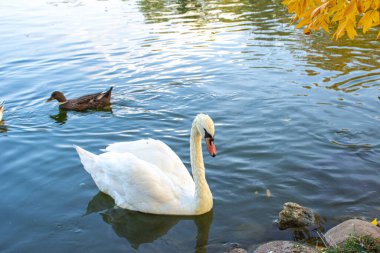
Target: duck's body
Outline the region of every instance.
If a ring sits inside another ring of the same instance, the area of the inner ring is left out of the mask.
[[[62,109],[67,110],[84,111],[90,109],[102,109],[109,106],[110,104],[111,95],[113,87],[112,87],[107,91],[83,96],[78,98],[72,99],[66,99],[62,92],[57,91],[53,92],[51,96],[47,101],[50,101],[56,99],[60,103],[59,108]]]
[[[4,108],[4,102],[1,102],[0,105],[0,121],[2,121]]]
[[[164,143],[157,140],[149,139],[130,142],[115,143],[108,146],[105,153],[98,155],[93,154],[79,147],[76,148],[84,167],[91,175],[100,190],[114,198],[115,202],[119,207],[147,213],[175,215],[198,215],[210,211],[213,205],[212,195],[205,178],[205,172],[201,147],[201,136],[209,132],[213,135],[214,131],[212,120],[210,125],[196,126],[195,122],[200,121],[202,117],[211,120],[207,115],[201,114],[196,117],[193,124],[191,136],[191,161],[193,173],[192,177],[178,156]],[[216,152],[210,133],[206,138],[210,154],[214,157]],[[204,132],[200,134],[198,130]]]

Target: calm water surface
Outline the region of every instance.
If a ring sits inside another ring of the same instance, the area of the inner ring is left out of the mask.
[[[0,218],[0,252],[221,252],[226,243],[237,243],[246,248],[274,239],[294,239],[293,231],[278,231],[275,221],[284,201],[294,201],[318,211],[324,219],[323,228],[328,229],[349,217],[375,218],[380,214],[380,99],[380,45],[373,34],[353,41],[332,42],[328,36],[317,34],[307,37],[289,25],[289,16],[278,1],[222,0],[204,1],[168,0],[52,1],[0,1],[0,99],[6,101],[5,119],[0,128]],[[189,168],[189,131],[193,117],[200,112],[208,113],[215,120],[218,157],[205,157],[207,178],[214,196],[213,212],[200,217],[174,217],[150,215],[113,208],[113,200],[98,191],[90,176],[85,172],[72,145],[76,144],[96,153],[110,143],[151,137],[164,141],[175,150]],[[104,90],[114,85],[112,112],[60,113],[56,103],[44,103],[52,91],[59,90],[71,97]]]

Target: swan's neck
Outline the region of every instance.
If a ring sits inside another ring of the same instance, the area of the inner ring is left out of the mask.
[[[203,159],[201,143],[201,136],[194,122],[191,131],[190,149],[191,163],[193,177],[195,184],[196,213],[199,214],[207,212],[211,209],[213,204],[212,195],[206,180],[205,173],[205,169]]]

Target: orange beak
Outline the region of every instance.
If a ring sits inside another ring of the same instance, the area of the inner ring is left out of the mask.
[[[206,140],[207,148],[209,152],[210,156],[215,157],[216,155],[216,148],[214,143],[214,139],[209,137],[206,137],[205,140]]]

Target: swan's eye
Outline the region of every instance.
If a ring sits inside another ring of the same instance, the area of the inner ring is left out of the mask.
[[[208,133],[206,129],[204,129],[205,133],[205,138],[209,138],[212,139],[214,138]]]

